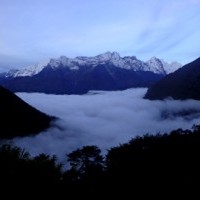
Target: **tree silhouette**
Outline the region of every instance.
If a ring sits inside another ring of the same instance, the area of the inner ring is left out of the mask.
[[[18,147],[14,147],[8,144],[7,144],[0,146],[0,180],[1,190],[1,194],[7,190],[11,190],[15,188],[21,184],[22,182],[26,182],[27,174],[26,168],[28,164],[30,158],[29,153],[25,151],[25,150]]]
[[[115,198],[122,194],[125,199],[125,195],[133,196],[140,195],[140,198],[147,197],[156,197],[161,193],[171,197],[175,195],[182,197],[189,194],[191,198],[195,195],[199,195],[200,165],[199,159],[200,157],[200,126],[194,126],[192,130],[184,130],[180,129],[172,131],[170,134],[145,135],[141,137],[137,137],[126,143],[108,150],[105,161],[98,146],[86,146],[78,149],[68,154],[68,161],[71,168],[63,173],[61,170],[61,164],[58,164],[55,156],[50,156],[45,154],[41,154],[33,158],[23,149],[9,145],[4,145],[0,147],[0,173],[1,195],[5,188],[11,190],[18,188],[18,191],[25,190],[31,193],[33,189],[35,194],[43,193],[49,196],[53,194],[67,195],[71,195],[75,198],[79,196],[86,197],[93,195],[98,195],[98,197],[108,194]]]
[[[44,183],[49,185],[51,184],[55,184],[59,182],[61,175],[61,169],[62,165],[56,163],[57,159],[56,156],[52,156],[52,157],[43,153],[33,158],[32,163],[31,161],[32,172],[34,172],[32,178],[41,184],[45,184]]]
[[[75,186],[78,191],[85,194],[89,193],[96,193],[99,188],[103,175],[103,158],[101,154],[101,150],[96,146],[84,146],[83,148],[79,149],[78,149],[67,155],[68,156],[68,160],[70,164],[71,168],[63,175],[64,179],[64,182],[68,184],[68,185]]]
[[[0,177],[1,193],[5,192],[7,196],[12,193],[6,193],[6,191],[10,191],[14,190],[20,192],[23,187],[23,192],[28,192],[32,193],[33,188],[34,190],[34,194],[38,194],[43,193],[53,194],[58,188],[60,182],[61,174],[61,165],[56,163],[56,157],[43,154],[39,155],[34,158],[31,158],[28,152],[21,148],[5,144],[0,147]]]
[[[78,149],[67,155],[68,156],[68,160],[72,168],[76,170],[80,175],[85,174],[88,170],[89,169],[94,167],[97,168],[102,168],[103,166],[103,157],[100,155],[101,151],[97,146],[85,146],[81,149]]]

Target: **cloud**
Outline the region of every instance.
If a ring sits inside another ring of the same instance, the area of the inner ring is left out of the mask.
[[[138,135],[142,135],[148,133],[164,133],[181,127],[182,129],[191,128],[193,124],[198,124],[200,119],[200,106],[199,101],[190,100],[186,101],[175,101],[171,100],[161,101],[151,101],[142,99],[142,98],[147,89],[131,89],[123,91],[114,91],[110,92],[100,91],[92,91],[85,95],[51,95],[35,93],[31,94],[25,93],[16,94],[29,103],[42,111],[60,118],[56,123],[56,126],[33,137],[17,138],[13,140],[14,144],[18,145],[30,151],[33,156],[43,152],[50,154],[55,154],[62,160],[64,159],[66,154],[79,147],[86,145],[97,145],[103,150],[104,154],[108,148],[128,141],[132,138]],[[180,114],[184,114],[184,116],[180,116]]]
[[[8,0],[2,1],[0,9],[0,26],[3,27],[0,31],[0,54],[5,54],[9,56],[8,58],[1,58],[1,63],[7,63],[15,67],[22,67],[23,63],[35,62],[62,55],[73,57],[82,55],[87,56],[95,55],[108,51],[119,51],[123,56],[130,55],[135,55],[140,58],[146,60],[153,56],[161,57],[168,60],[176,60],[186,63],[196,58],[196,53],[191,53],[199,51],[198,41],[200,29],[198,25],[200,17],[199,11],[200,5],[200,0],[179,0],[175,1],[171,0],[165,0],[161,1],[155,0],[151,0],[147,1],[143,0],[126,0],[122,1],[110,0],[95,1],[87,0],[78,4],[71,0],[66,1],[62,0],[58,3],[55,1],[40,0],[31,1],[21,0],[20,2]],[[188,34],[191,39],[187,42]],[[187,50],[190,52],[191,56],[188,56]]]

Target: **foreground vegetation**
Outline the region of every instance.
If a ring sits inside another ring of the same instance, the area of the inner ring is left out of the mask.
[[[66,160],[71,167],[63,172],[62,167],[63,164],[58,163],[55,156],[51,156],[42,154],[32,158],[26,150],[6,144],[0,147],[0,176],[1,194],[7,191],[18,191],[18,194],[23,194],[28,191],[31,194],[37,195],[43,193],[48,197],[52,195],[76,196],[99,197],[104,197],[109,194],[113,197],[129,195],[133,196],[147,197],[157,197],[161,194],[169,197],[191,195],[198,195],[200,184],[200,126],[194,126],[192,130],[184,130],[180,129],[173,131],[169,134],[157,135],[146,135],[142,137],[137,137],[125,144],[109,149],[106,156],[102,156],[100,149],[96,146],[88,146],[78,149],[67,155]],[[7,196],[11,193],[6,193]]]

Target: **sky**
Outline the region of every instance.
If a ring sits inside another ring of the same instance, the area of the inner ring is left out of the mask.
[[[60,160],[66,159],[66,154],[80,147],[87,145],[98,145],[105,154],[107,149],[108,149],[128,141],[138,135],[142,135],[148,133],[152,134],[169,132],[169,131],[180,128],[189,129],[195,124],[199,124],[200,118],[200,105],[199,101],[192,100],[180,101],[164,100],[166,101],[150,101],[142,98],[147,90],[143,88],[137,89],[130,89],[122,91],[113,91],[107,92],[103,91],[95,92],[92,91],[85,95],[50,95],[39,93],[17,93],[17,95],[30,104],[34,106],[38,109],[50,115],[57,116],[60,120],[56,121],[53,127],[35,136],[20,138],[15,138],[12,142],[16,145],[26,149],[34,156],[42,153],[53,154],[57,155]],[[179,113],[187,112],[196,110],[195,112],[185,116],[180,116]]]
[[[44,61],[50,58],[56,58],[62,55],[69,57],[84,56],[94,56],[109,51],[115,51],[119,52],[121,56],[136,56],[137,58],[145,61],[154,56],[164,59],[169,62],[176,61],[185,64],[199,57],[200,47],[199,43],[200,33],[200,28],[199,24],[200,18],[200,0],[99,0],[36,0],[32,1],[24,0],[0,0],[0,68],[6,70],[12,68],[18,68]]]

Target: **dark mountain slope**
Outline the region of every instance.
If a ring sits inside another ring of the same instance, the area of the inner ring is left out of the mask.
[[[99,65],[94,68],[86,65],[81,67],[79,70],[71,70],[68,68],[61,65],[55,69],[50,66],[45,67],[41,72],[33,76],[16,77],[14,78],[0,79],[0,84],[5,87],[14,92],[38,92],[58,94],[82,94],[86,93],[90,90],[118,90],[125,89],[133,87],[147,87],[152,84],[161,79],[165,75],[161,74],[156,74],[150,71],[137,71],[129,70],[121,68],[116,68],[112,63],[107,63]]]
[[[169,64],[164,61],[154,57],[146,62],[137,59],[136,57],[132,56],[121,57],[117,52],[109,52],[92,57],[83,57],[69,58],[62,56],[57,59],[51,59],[45,63],[27,67],[27,68],[19,70],[11,70],[6,73],[0,73],[0,85],[14,92],[39,92],[57,94],[82,94],[86,93],[90,90],[121,90],[133,87],[148,87],[162,78],[169,72],[174,70],[181,66],[179,63],[173,63]]]
[[[0,86],[0,139],[5,138],[12,138],[18,136],[24,136],[37,133],[49,127],[50,123],[53,118],[37,110],[26,103],[14,94],[8,90]]]
[[[194,61],[184,66],[175,72],[168,75],[164,78],[156,83],[151,87],[150,87],[145,96],[145,98],[152,100],[159,99],[163,99],[169,97],[171,97],[175,99],[194,99],[199,100],[200,98],[200,58],[199,58]]]

